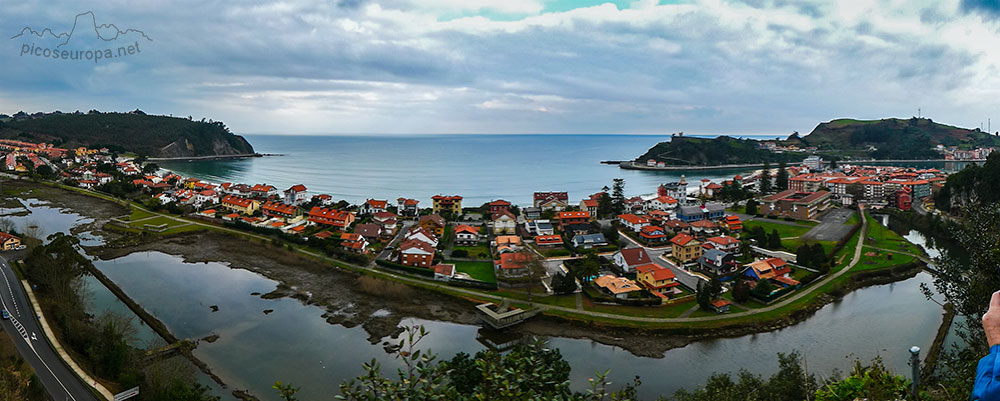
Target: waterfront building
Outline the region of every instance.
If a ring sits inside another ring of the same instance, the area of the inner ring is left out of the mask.
[[[306,203],[309,199],[307,190],[305,186],[301,184],[297,184],[284,191],[284,203],[292,205],[300,205]],[[252,193],[252,188],[248,188],[250,191]]]
[[[291,205],[287,205],[283,203],[274,201],[267,201],[262,207],[263,215],[268,217],[287,218],[293,218],[299,215],[298,207]]]
[[[436,195],[432,197],[432,212],[436,214],[444,212],[448,212],[456,217],[462,214],[462,201],[463,197],[455,195],[450,196]]]
[[[351,212],[334,209],[329,209],[316,206],[311,209],[308,213],[308,221],[317,224],[328,225],[339,231],[346,231],[355,220],[355,214]]]
[[[233,195],[227,195],[221,200],[221,204],[224,208],[247,215],[251,215],[259,209],[260,203],[259,201],[245,198]]]
[[[382,200],[368,199],[359,209],[359,214],[366,215],[374,215],[375,213],[386,212],[388,205],[388,200]]]
[[[419,215],[419,210],[418,206],[419,202],[418,200],[401,197],[397,199],[397,212],[400,216],[413,217]]]

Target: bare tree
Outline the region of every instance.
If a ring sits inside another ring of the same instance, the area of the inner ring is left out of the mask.
[[[2,232],[9,233],[13,231],[15,227],[14,223],[9,219],[7,218],[0,218],[0,232]]]
[[[518,257],[524,264],[528,281],[527,293],[529,302],[532,298],[532,288],[546,275],[546,271],[542,257],[525,246],[518,253]]]

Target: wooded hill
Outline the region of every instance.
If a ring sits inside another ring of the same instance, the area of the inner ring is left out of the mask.
[[[805,156],[800,153],[791,153],[778,154],[758,147],[759,141],[750,139],[738,139],[726,136],[722,136],[714,138],[702,138],[678,136],[674,136],[671,141],[659,143],[637,158],[637,162],[643,163],[650,159],[663,162],[668,165],[685,165],[698,166],[774,162],[782,161],[799,163]]]
[[[934,148],[938,145],[959,147],[963,149],[1000,146],[1000,137],[979,131],[940,124],[923,118],[899,119],[892,118],[880,120],[864,120],[842,119],[821,123],[809,134],[803,137],[795,133],[784,140],[774,141],[780,146],[817,147],[816,153],[826,159],[876,159],[881,160],[904,159],[938,159],[942,157]],[[757,146],[763,141],[751,139],[737,139],[725,136],[709,139],[674,135],[670,141],[659,143],[635,160],[640,163],[652,159],[670,165],[717,165],[771,162],[799,162],[811,153],[805,152],[775,153]]]
[[[127,113],[103,113],[92,111],[85,114],[48,114],[43,117],[9,121],[0,123],[0,138],[22,140],[28,142],[47,142],[59,147],[70,148],[82,146],[93,148],[105,147],[114,151],[127,152],[154,157],[182,157],[253,154],[253,147],[242,137],[234,134],[221,122],[194,121],[184,118],[148,115],[138,111]]]

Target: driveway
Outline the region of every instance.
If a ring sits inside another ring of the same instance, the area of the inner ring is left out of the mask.
[[[804,239],[810,239],[818,241],[839,241],[850,233],[853,226],[845,224],[855,212],[850,209],[837,208],[829,212],[822,218],[821,223],[813,228],[801,237]]]

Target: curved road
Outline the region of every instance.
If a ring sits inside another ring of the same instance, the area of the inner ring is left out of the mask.
[[[6,260],[0,256],[0,272],[3,276],[0,280],[0,306],[11,314],[11,319],[0,319],[0,325],[10,337],[20,355],[31,365],[44,388],[54,401],[98,401],[91,391],[66,365],[46,338],[29,300],[13,270]]]

